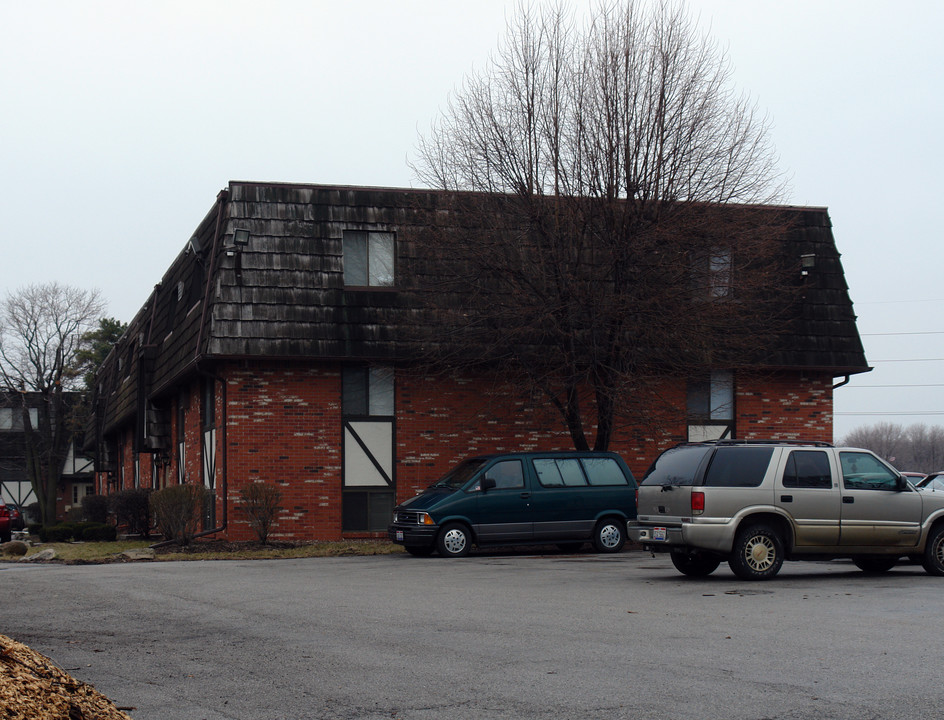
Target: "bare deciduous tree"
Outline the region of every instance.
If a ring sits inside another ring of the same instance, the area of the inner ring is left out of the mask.
[[[20,393],[20,407],[26,440],[28,474],[41,509],[43,523],[54,523],[57,485],[68,451],[74,428],[63,392],[77,388],[80,383],[74,368],[83,335],[92,329],[106,306],[98,293],[53,283],[26,286],[8,295],[0,310],[0,378],[9,390]],[[25,397],[27,392],[39,393],[41,400],[36,416],[39,423],[33,426]]]
[[[617,407],[623,417],[651,409],[667,378],[710,367],[731,367],[764,342],[763,332],[773,314],[784,309],[783,296],[775,302],[783,228],[779,217],[742,205],[735,211],[717,212],[723,203],[765,203],[777,199],[783,188],[768,141],[768,125],[748,100],[730,89],[728,59],[696,27],[680,2],[648,5],[632,1],[598,4],[582,26],[564,6],[520,6],[498,51],[484,71],[468,76],[440,119],[419,142],[415,170],[422,181],[445,191],[447,207],[422,239],[424,259],[411,275],[426,315],[424,349],[446,365],[496,364],[543,392],[562,415],[577,449],[589,448],[590,425],[596,426],[595,449],[607,449],[614,430]]]
[[[893,464],[900,470],[907,471],[935,472],[944,469],[944,427],[916,424],[906,427],[896,423],[883,422],[855,429],[840,440],[840,445],[869,449]]]

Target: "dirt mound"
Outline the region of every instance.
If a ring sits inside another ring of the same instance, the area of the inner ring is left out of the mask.
[[[5,720],[131,720],[130,716],[118,709],[111,701],[88,684],[76,680],[55,665],[51,660],[4,635],[0,635],[0,716]]]

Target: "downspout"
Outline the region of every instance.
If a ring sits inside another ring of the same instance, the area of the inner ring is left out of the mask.
[[[848,374],[846,374],[844,380],[838,383],[833,385],[832,388],[834,390],[845,385],[849,383],[852,377]]]

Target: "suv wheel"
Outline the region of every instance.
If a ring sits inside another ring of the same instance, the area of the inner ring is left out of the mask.
[[[737,533],[728,565],[737,577],[747,580],[765,580],[773,578],[780,571],[784,557],[783,541],[774,529],[766,525],[756,525],[742,529]]]
[[[879,574],[887,572],[896,565],[898,561],[897,557],[889,558],[858,558],[853,560],[854,564],[861,570],[866,573],[873,574]]]
[[[437,538],[436,544],[439,554],[444,557],[463,557],[469,554],[472,543],[472,538],[468,527],[460,523],[450,523],[443,528]]]
[[[621,551],[626,541],[626,536],[625,521],[613,518],[605,518],[598,523],[594,532],[593,543],[597,551],[601,553],[615,553]]]
[[[926,545],[922,563],[927,573],[937,576],[944,576],[944,524],[933,529]]]
[[[704,553],[689,553],[678,551],[673,551],[670,553],[673,564],[679,572],[687,576],[694,577],[705,577],[709,575],[719,566],[721,561],[719,557]]]

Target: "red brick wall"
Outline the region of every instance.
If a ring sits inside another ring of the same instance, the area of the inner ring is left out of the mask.
[[[220,373],[226,378],[226,427],[228,495],[229,499],[228,536],[234,539],[254,539],[254,535],[239,505],[240,489],[252,482],[265,482],[277,485],[282,492],[282,509],[271,537],[275,539],[341,539],[341,449],[342,443],[340,366],[327,365],[313,366],[268,364],[247,369],[234,364]],[[223,458],[218,457],[218,472]]]
[[[240,490],[250,482],[267,482],[280,487],[283,506],[270,537],[274,539],[341,540],[342,453],[341,366],[280,363],[231,363],[217,369],[226,386],[217,385],[217,522],[223,521],[223,470],[228,501],[226,538],[245,541],[255,537],[240,506]],[[541,396],[527,397],[510,384],[492,379],[424,376],[398,371],[396,383],[395,474],[398,501],[420,491],[465,456],[491,452],[572,448],[572,441],[557,414]],[[745,438],[832,440],[832,379],[829,375],[803,376],[797,373],[781,373],[758,377],[736,377],[736,436]],[[685,407],[686,387],[684,381],[658,389],[660,411],[618,419],[611,449],[621,454],[639,479],[659,452],[686,437]],[[186,481],[200,483],[200,383],[194,383],[186,394]],[[171,464],[167,471],[170,484],[176,483],[177,412],[173,413]],[[125,434],[125,486],[130,486],[134,474],[130,434]],[[141,473],[150,482],[150,456],[142,453]],[[591,442],[595,427],[587,428]]]
[[[833,378],[828,374],[816,374],[780,373],[780,374],[748,378],[738,377],[736,393],[737,421],[736,428],[738,437],[745,439],[762,439],[766,438],[812,440],[833,442]]]

